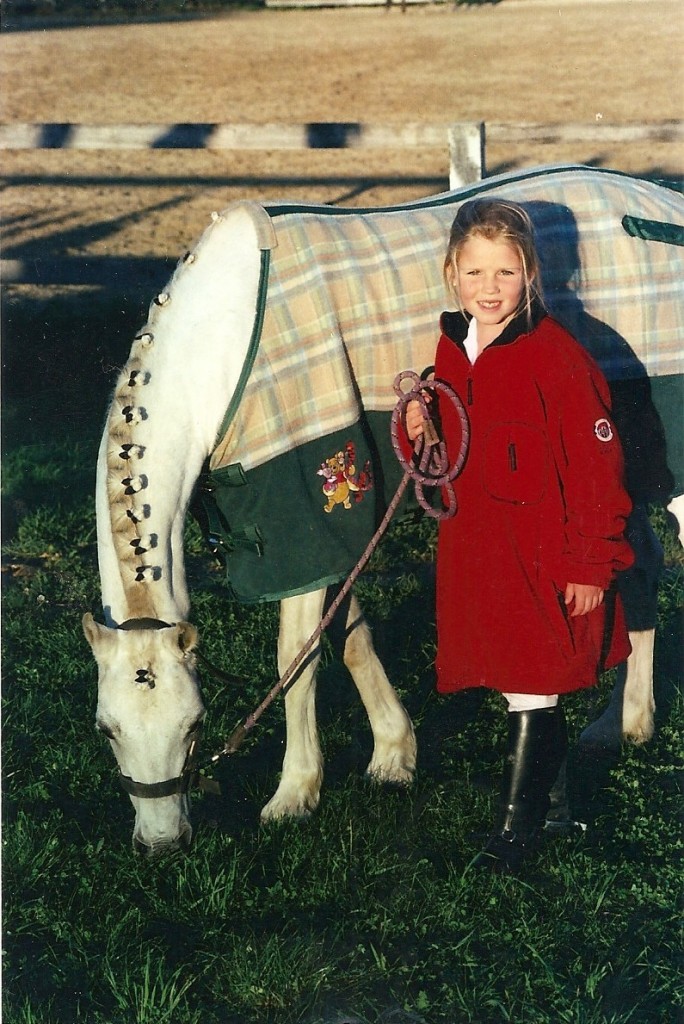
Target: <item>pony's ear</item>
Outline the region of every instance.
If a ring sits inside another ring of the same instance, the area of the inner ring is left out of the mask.
[[[84,614],[82,621],[82,626],[84,634],[94,654],[97,654],[97,650],[110,638],[111,631],[106,627],[96,623],[91,613],[89,612]]]
[[[175,629],[178,647],[183,655],[187,654],[194,649],[198,641],[198,631],[196,627],[188,622],[182,621],[176,624]]]

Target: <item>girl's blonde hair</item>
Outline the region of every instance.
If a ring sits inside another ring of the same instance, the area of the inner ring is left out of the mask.
[[[543,303],[539,261],[535,245],[533,223],[523,207],[511,201],[495,198],[479,198],[467,202],[461,206],[453,222],[443,268],[443,276],[449,293],[456,301],[463,312],[454,272],[463,246],[472,236],[479,236],[489,240],[503,240],[517,251],[522,265],[524,285],[519,312],[526,311],[529,320],[534,299]]]

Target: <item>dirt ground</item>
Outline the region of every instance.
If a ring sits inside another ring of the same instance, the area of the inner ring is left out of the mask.
[[[409,6],[407,10],[376,8],[244,11],[213,19],[5,32],[0,39],[0,121],[99,123],[142,122],[302,122],[306,121],[443,122],[466,120],[600,124],[659,122],[683,117],[684,24],[679,0],[505,0],[488,6]],[[203,231],[211,212],[238,198],[287,198],[356,206],[385,205],[431,194],[448,188],[447,140],[442,148],[398,151],[239,152],[173,151],[16,151],[2,153],[1,198],[5,259],[71,255],[177,256]],[[487,146],[487,173],[554,162],[590,163],[633,172],[672,177],[683,174],[682,146],[664,144]]]

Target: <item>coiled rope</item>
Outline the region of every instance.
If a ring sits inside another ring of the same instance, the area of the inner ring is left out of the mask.
[[[419,376],[411,370],[398,374],[394,382],[394,390],[398,397],[398,401],[393,412],[391,424],[392,445],[396,456],[408,476],[414,483],[416,498],[420,506],[428,516],[437,519],[451,518],[456,513],[457,505],[453,482],[462,469],[467,455],[469,443],[469,421],[462,401],[453,389],[443,381]],[[434,406],[434,401],[428,402],[428,392],[436,396],[440,394],[454,406],[461,425],[461,444],[455,460],[450,464],[445,442],[435,428],[429,404]],[[423,434],[416,439],[411,460],[405,457],[399,438],[400,427],[405,427],[406,411],[408,404],[415,401],[420,405],[424,420]],[[446,508],[435,509],[425,497],[423,488],[427,486],[442,489],[442,494],[448,501]],[[405,380],[411,380],[412,388],[405,392],[402,386]]]

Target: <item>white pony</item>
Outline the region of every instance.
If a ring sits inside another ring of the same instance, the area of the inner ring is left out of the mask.
[[[443,296],[440,269],[447,234],[458,204],[483,190],[528,203],[550,253],[563,230],[558,211],[573,221],[582,279],[571,282],[565,265],[546,293],[561,313],[577,306],[604,322],[641,358],[640,333],[653,330],[640,313],[645,277],[673,304],[683,276],[643,242],[650,265],[642,269],[632,251],[621,254],[642,289],[626,309],[611,247],[611,297],[607,296],[589,251],[596,237],[618,232],[623,247],[634,242],[619,224],[623,213],[681,225],[681,206],[668,190],[619,175],[579,168],[561,168],[491,179],[477,186],[388,210],[366,211],[239,203],[218,214],[153,304],[115,389],[98,457],[96,505],[104,626],[87,613],[82,623],[99,668],[97,727],[110,739],[123,783],[135,807],[134,849],[150,854],[190,843],[188,772],[204,715],[195,658],[198,631],[187,622],[190,612],[183,557],[184,519],[207,459],[215,483],[227,469],[245,487],[234,490],[242,504],[234,507],[227,487],[218,519],[234,592],[248,600],[281,599],[278,662],[282,672],[321,620],[327,584],[344,578],[377,522],[401,470],[384,463],[382,434],[395,400],[391,385],[397,372],[430,363]],[[375,746],[367,772],[372,779],[407,785],[415,772],[416,746],[413,726],[379,662],[356,600],[351,598],[344,658],[368,713]],[[262,810],[262,819],[308,815],[319,803],[323,767],[315,717],[316,648],[285,695],[287,746],[278,790]],[[652,632],[636,637],[627,675],[632,713],[623,724],[624,736],[641,742],[652,734]],[[265,481],[281,479],[284,464],[291,484],[284,534],[272,526],[274,492]],[[660,313],[658,351],[651,345],[646,369],[674,346],[661,333],[670,328],[678,346],[682,328]],[[337,506],[331,476],[349,492]],[[260,508],[252,518],[250,487]],[[325,542],[316,548],[317,532],[327,530]],[[682,371],[657,363],[664,374]],[[611,350],[602,362],[622,358]],[[255,545],[239,544],[249,533]]]

